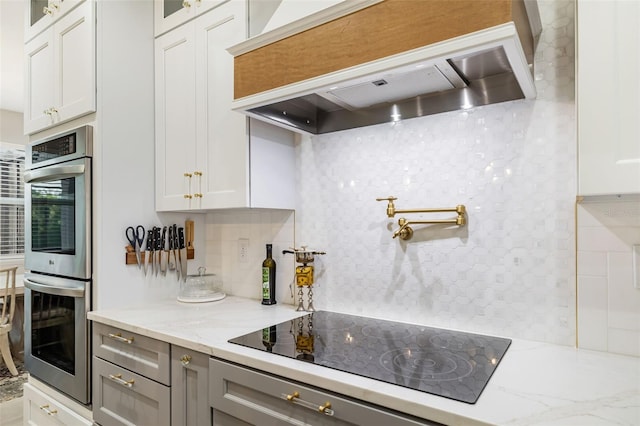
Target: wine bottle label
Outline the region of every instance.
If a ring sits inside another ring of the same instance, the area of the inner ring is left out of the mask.
[[[267,267],[263,267],[262,270],[262,296],[264,300],[266,300],[270,299],[269,278],[269,268]]]

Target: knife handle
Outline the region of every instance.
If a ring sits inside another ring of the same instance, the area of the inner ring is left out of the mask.
[[[154,250],[157,251],[163,250],[162,249],[161,229],[160,227],[154,227],[155,230],[155,234],[154,239],[155,245]]]
[[[154,230],[150,229],[147,231],[146,250],[147,251],[152,251],[153,245],[153,231]]]
[[[174,249],[179,249],[178,236],[177,228],[177,224],[174,224],[172,225],[173,229],[173,235],[174,241],[173,239]]]
[[[184,228],[182,227],[178,227],[178,248],[180,249],[184,249],[185,247]]]

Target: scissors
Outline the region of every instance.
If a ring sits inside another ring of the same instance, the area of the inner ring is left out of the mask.
[[[145,233],[145,229],[142,225],[138,225],[135,229],[131,226],[127,227],[126,232],[126,236],[129,242],[135,250],[137,264],[140,269],[142,265],[141,256],[140,251],[141,253],[142,244],[144,240]]]

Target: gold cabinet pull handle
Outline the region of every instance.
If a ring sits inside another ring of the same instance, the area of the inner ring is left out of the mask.
[[[123,337],[122,336],[120,333],[109,333],[108,336],[109,337],[115,340],[129,344],[132,344],[134,340],[134,337],[127,338]]]
[[[38,408],[40,409],[46,413],[47,415],[52,416],[57,414],[57,410],[53,409],[54,410],[50,409],[50,405],[48,404],[41,406]]]
[[[203,173],[200,171],[194,171],[193,174],[195,176],[202,176]]]
[[[186,199],[190,199],[194,197],[193,196],[189,194],[185,194],[183,197]]]
[[[195,193],[193,196],[196,198],[202,198],[203,196],[203,194],[199,193]]]
[[[183,366],[187,366],[190,362],[192,358],[190,355],[186,354],[184,354],[180,359],[181,363]]]
[[[297,391],[295,391],[291,394],[281,394],[282,398],[290,402],[312,410],[318,412],[322,413],[328,416],[334,416],[335,413],[333,409],[331,409],[332,404],[330,402],[326,402],[322,405],[313,404],[313,403],[300,399],[300,393]]]
[[[124,386],[131,388],[135,382],[134,379],[127,381],[123,379],[121,374],[117,374],[113,375],[112,374],[108,377],[112,380]]]
[[[326,415],[327,410],[330,410],[331,408],[331,403],[329,402],[325,402],[325,404],[318,407],[318,411],[321,413],[325,413]]]
[[[185,177],[191,178],[192,176],[192,174],[190,173],[186,173],[185,171],[184,176]]]
[[[185,0],[185,1],[182,2],[182,6],[185,8],[189,8],[191,7],[191,3]]]

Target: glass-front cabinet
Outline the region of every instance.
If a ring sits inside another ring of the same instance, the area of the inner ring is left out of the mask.
[[[182,24],[207,11],[225,2],[227,0],[154,0],[154,31],[156,37]]]
[[[30,40],[43,31],[67,13],[85,0],[30,0],[25,2],[26,6],[25,21],[25,42]]]

